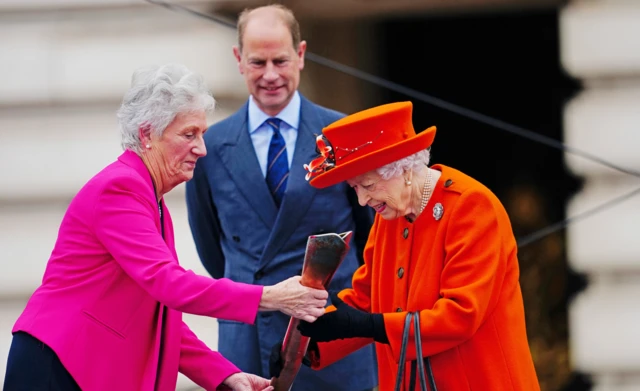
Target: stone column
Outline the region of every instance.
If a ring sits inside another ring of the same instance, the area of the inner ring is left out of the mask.
[[[571,361],[574,368],[592,375],[596,391],[640,391],[640,193],[627,200],[568,227],[568,257],[572,268],[587,274],[590,282],[586,290],[579,294],[571,304],[569,316]],[[565,107],[565,142],[571,146],[590,152],[626,168],[640,171],[640,2],[636,0],[583,0],[570,2],[560,14],[562,61],[564,68],[573,76],[582,80],[584,89]],[[569,154],[565,159],[571,170],[585,179],[584,186],[567,207],[567,215],[572,216],[640,187],[640,179]]]

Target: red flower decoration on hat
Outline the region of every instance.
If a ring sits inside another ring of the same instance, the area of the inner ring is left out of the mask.
[[[335,156],[332,148],[328,141],[324,138],[323,134],[316,137],[316,143],[317,149],[320,154],[320,156],[311,161],[309,164],[302,165],[307,172],[305,178],[307,181],[323,172],[327,171],[335,166]]]

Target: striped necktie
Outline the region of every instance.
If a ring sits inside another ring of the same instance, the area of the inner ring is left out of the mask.
[[[276,118],[271,118],[265,121],[273,131],[268,153],[268,158],[266,174],[266,182],[277,206],[279,207],[281,203],[286,189],[289,172],[286,145],[285,141],[280,131],[281,120]]]

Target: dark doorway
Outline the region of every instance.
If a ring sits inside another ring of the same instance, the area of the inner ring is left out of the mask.
[[[581,87],[562,70],[559,55],[558,20],[557,9],[508,12],[388,20],[378,25],[379,61],[387,79],[450,102],[558,140],[562,140],[563,106]],[[412,100],[414,104],[414,124],[417,132],[434,124],[439,128],[432,150],[432,163],[440,163],[455,167],[481,181],[499,197],[509,212],[516,237],[521,238],[545,226],[564,219],[566,202],[579,187],[580,181],[565,170],[562,152],[433,106],[384,89],[382,102]],[[543,390],[590,390],[589,378],[570,372],[567,341],[567,304],[574,293],[584,287],[585,280],[569,270],[566,259],[564,230],[519,249],[521,284],[524,296],[530,345]]]

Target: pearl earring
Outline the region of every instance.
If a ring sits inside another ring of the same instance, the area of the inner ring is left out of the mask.
[[[146,148],[149,149],[150,149],[150,144],[146,144]]]
[[[405,185],[407,186],[411,186],[412,182],[411,180],[412,174],[412,169],[409,173],[409,179],[405,178]]]

